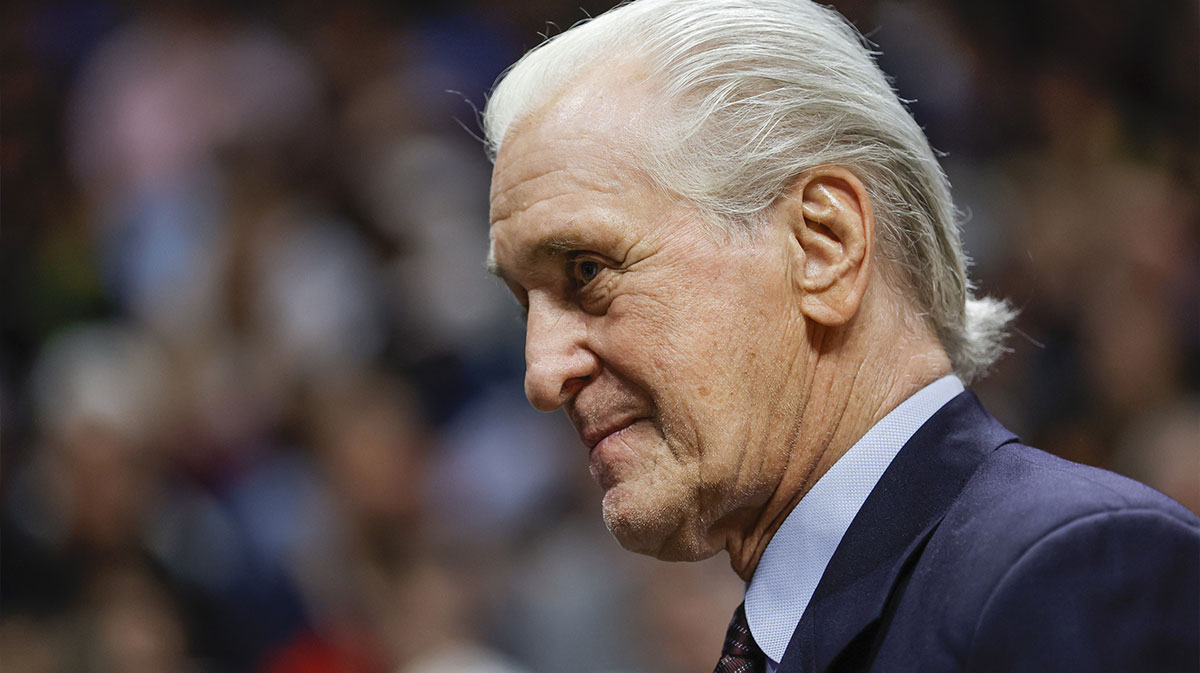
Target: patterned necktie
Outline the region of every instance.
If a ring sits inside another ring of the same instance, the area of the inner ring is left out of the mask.
[[[721,656],[713,673],[766,673],[765,656],[754,640],[750,631],[743,604],[738,605],[728,628]]]

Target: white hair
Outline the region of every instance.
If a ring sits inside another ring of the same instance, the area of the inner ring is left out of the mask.
[[[509,129],[596,67],[637,62],[665,103],[671,118],[653,129],[639,129],[638,156],[655,182],[715,216],[728,229],[753,226],[803,172],[820,166],[843,165],[863,180],[878,220],[878,250],[899,269],[898,278],[944,346],[956,373],[967,382],[979,377],[1003,354],[1006,327],[1016,313],[1004,300],[973,297],[947,180],[924,134],[875,63],[862,35],[835,11],[806,0],[638,0],[620,6],[548,40],[526,54],[506,72],[490,96],[483,117],[489,152],[493,160]]]

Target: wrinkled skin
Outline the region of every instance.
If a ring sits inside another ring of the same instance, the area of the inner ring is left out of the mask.
[[[510,129],[496,158],[491,191],[491,266],[527,310],[526,395],[543,412],[564,408],[589,451],[590,471],[604,490],[604,521],[625,548],[670,560],[696,560],[727,548],[735,571],[748,580],[773,532],[812,484],[874,423],[908,395],[950,370],[943,351],[932,334],[910,330],[902,315],[913,310],[881,283],[870,284],[874,230],[869,197],[854,173],[836,166],[807,171],[766,213],[763,224],[753,231],[720,235],[693,205],[656,187],[636,161],[637,142],[627,130],[663,122],[639,86],[597,78],[576,85]]]
[[[510,288],[528,311],[526,393],[535,407],[547,411],[563,406],[587,444],[601,440],[590,452],[590,471],[604,489],[605,522],[625,547],[664,558],[701,559],[724,547],[724,539],[711,533],[717,521],[762,504],[776,484],[784,457],[772,448],[789,445],[790,426],[777,421],[796,417],[793,370],[803,338],[803,321],[793,296],[789,257],[777,239],[787,231],[728,237],[715,235],[695,210],[657,190],[607,137],[602,119],[579,123],[580,110],[566,105],[509,135],[497,159],[492,190],[492,255]],[[583,115],[602,117],[594,108]]]

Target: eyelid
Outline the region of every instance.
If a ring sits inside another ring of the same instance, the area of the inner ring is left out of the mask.
[[[595,253],[580,251],[569,253],[567,264],[569,277],[572,282],[577,283],[580,289],[584,288],[589,286],[597,280],[602,272],[609,269],[615,268],[615,264],[610,260],[602,256]],[[583,281],[575,277],[574,273],[577,268],[578,264],[586,261],[594,262],[600,267],[596,276],[589,281]]]

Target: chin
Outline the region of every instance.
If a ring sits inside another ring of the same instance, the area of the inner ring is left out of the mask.
[[[620,485],[607,490],[603,503],[603,518],[608,529],[625,549],[667,561],[697,561],[711,557],[721,549],[710,545],[703,531],[699,530],[694,504],[663,497],[638,498],[636,490]]]

